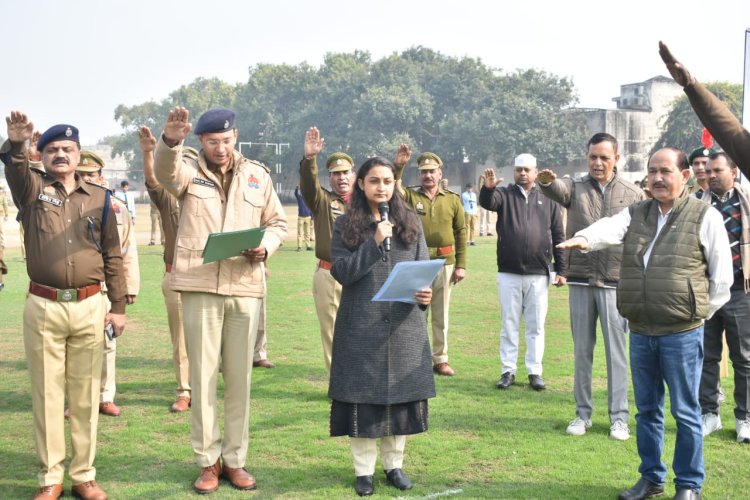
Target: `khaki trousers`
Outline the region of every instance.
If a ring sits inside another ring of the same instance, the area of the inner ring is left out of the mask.
[[[115,371],[116,355],[116,339],[110,340],[104,334],[104,345],[102,363],[100,390],[100,402],[113,402],[116,391]],[[103,304],[104,316],[110,310],[111,304],[106,295],[102,295],[103,299]]]
[[[266,325],[266,299],[263,297],[261,304],[259,315],[257,333],[256,341],[254,347],[253,361],[268,360],[267,348]]]
[[[303,241],[307,249],[311,247],[311,217],[298,217],[297,232],[297,248],[301,248]]]
[[[155,244],[158,241],[163,245],[164,243],[164,236],[161,219],[160,212],[152,210],[150,214],[151,223],[150,242],[151,244]],[[161,234],[161,240],[156,239],[157,233]]]
[[[450,281],[455,265],[445,265],[435,278],[432,288],[433,294],[430,306],[432,333],[432,355],[433,365],[448,362],[448,339],[449,317],[449,308],[452,285]]]
[[[351,448],[356,476],[374,475],[377,456],[377,439],[371,438],[351,438]],[[402,468],[404,452],[406,440],[406,436],[385,436],[380,439],[380,447],[381,463],[383,470],[387,471],[396,468]]]
[[[183,313],[185,337],[190,369],[190,380],[192,388],[191,442],[198,467],[212,466],[221,457],[225,465],[232,468],[244,467],[249,441],[249,401],[252,371],[252,354],[255,343],[261,298],[226,296],[211,293],[182,292]],[[224,435],[222,440],[217,413],[217,388],[220,363],[224,381]]]
[[[182,305],[180,292],[169,289],[169,284],[171,277],[171,273],[165,272],[162,283],[162,291],[166,307],[169,330],[171,335],[173,364],[177,383],[176,396],[191,397],[191,392],[189,374],[189,365],[185,342],[185,334],[183,328]]]
[[[468,241],[473,241],[475,234],[476,234],[475,230],[478,223],[478,215],[472,215],[465,212],[465,219],[467,234]]]
[[[30,374],[35,444],[40,469],[38,479],[41,486],[63,483],[66,452],[64,410],[66,390],[70,411],[70,426],[72,450],[69,472],[73,485],[94,480],[96,473],[93,463],[95,458],[98,416],[98,405],[104,333],[104,297],[99,293],[80,302],[55,302],[29,294],[24,307],[24,345]]]
[[[329,270],[318,267],[314,273],[313,282],[313,296],[319,322],[324,359],[326,370],[330,373],[332,350],[333,334],[336,315],[340,304],[342,287],[331,275]]]

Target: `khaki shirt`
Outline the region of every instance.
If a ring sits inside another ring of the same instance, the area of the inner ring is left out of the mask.
[[[146,183],[147,191],[152,202],[158,209],[159,214],[161,215],[162,227],[164,234],[164,248],[163,261],[170,267],[173,263],[176,237],[180,213],[179,204],[176,198],[162,187],[161,185],[151,186]]]
[[[118,233],[121,246],[121,253],[123,261],[123,269],[127,290],[127,294],[135,296],[139,293],[140,281],[139,263],[135,233],[133,230],[134,224],[126,205],[120,200],[113,196],[110,197],[112,207],[111,214],[116,219]]]
[[[120,245],[115,215],[110,212],[106,223],[102,229],[102,221],[106,190],[102,187],[84,182],[76,174],[76,186],[69,195],[63,186],[52,177],[30,168],[26,144],[6,141],[0,149],[0,156],[5,164],[5,173],[13,196],[20,208],[22,214],[21,223],[24,229],[28,276],[32,281],[46,286],[63,289],[78,288],[104,281],[106,285],[112,313],[124,314],[126,289]]]
[[[300,164],[300,190],[306,203],[313,215],[315,238],[315,252],[318,259],[331,262],[331,242],[334,222],[336,218],[345,213],[347,209],[347,202],[336,194],[323,188],[318,179],[318,171],[316,159],[303,159]]]
[[[430,258],[446,258],[446,265],[455,264],[456,268],[466,269],[467,241],[466,223],[463,208],[459,194],[440,188],[433,201],[420,187],[401,187],[400,182],[404,167],[396,167],[396,178],[399,188],[407,202],[413,206],[422,223],[426,242],[430,250]],[[454,246],[454,253],[437,255],[436,249],[450,245]]]
[[[234,174],[226,193],[218,178],[209,170],[202,150],[197,160],[182,156],[182,144],[170,149],[161,137],[155,151],[155,176],[162,186],[176,197],[180,204],[180,215],[175,246],[174,264],[170,285],[173,290],[202,292],[230,296],[264,298],[265,292],[264,263],[250,261],[242,255],[203,265],[203,251],[209,234],[263,227],[265,231],[261,244],[267,251],[268,258],[279,248],[287,233],[287,221],[283,207],[275,191],[268,171],[260,164],[244,158],[239,152],[233,151]]]

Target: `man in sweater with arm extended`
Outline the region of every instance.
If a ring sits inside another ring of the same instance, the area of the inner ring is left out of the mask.
[[[568,256],[568,274],[570,317],[574,346],[574,394],[576,402],[576,416],[567,427],[567,434],[581,436],[590,428],[593,409],[592,384],[593,355],[596,342],[596,322],[599,317],[605,349],[608,384],[608,406],[610,422],[610,439],[627,440],[630,436],[628,425],[629,412],[627,399],[628,385],[626,342],[626,323],[616,309],[616,288],[620,275],[621,249],[616,247],[593,254],[584,254],[578,251],[571,251]],[[599,219],[613,215],[644,197],[641,189],[618,176],[615,168],[620,157],[616,138],[607,133],[597,133],[589,140],[587,156],[589,173],[580,180],[560,179],[550,170],[541,170],[537,180],[543,194],[558,202],[568,210],[566,232],[568,237]]]

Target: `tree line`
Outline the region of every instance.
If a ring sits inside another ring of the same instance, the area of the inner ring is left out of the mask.
[[[228,107],[236,111],[240,141],[258,144],[250,149],[243,148],[243,154],[271,166],[280,163],[283,171],[273,177],[287,187],[295,185],[305,129],[315,124],[326,138],[326,155],[340,149],[352,155],[358,164],[374,154],[391,156],[402,142],[410,144],[414,152],[432,151],[441,156],[447,168],[459,170],[468,165],[482,165],[490,159],[500,166],[512,164],[513,158],[520,153],[533,152],[541,166],[553,168],[584,156],[588,134],[582,110],[575,108],[579,98],[572,80],[534,69],[521,69],[508,72],[487,66],[478,58],[448,56],[420,46],[373,61],[369,52],[327,53],[321,66],[260,63],[250,68],[247,82],[232,85],[216,78],[199,78],[179,88],[160,101],[150,101],[132,106],[118,105],[114,116],[126,132],[103,141],[113,146],[113,155],[123,154],[135,178],[139,177],[141,166],[136,130],[146,124],[158,134],[170,108],[179,105],[189,108],[192,120],[211,107]],[[690,151],[699,145],[702,126],[683,95],[663,123],[663,132],[654,149],[669,144]],[[717,83],[706,85],[739,115],[742,97],[741,85]],[[279,148],[265,147],[263,143],[290,144]],[[187,145],[198,146],[197,138],[192,137]]]

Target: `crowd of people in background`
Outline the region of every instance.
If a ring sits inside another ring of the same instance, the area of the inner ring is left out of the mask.
[[[329,375],[330,435],[350,437],[357,495],[372,496],[378,451],[387,482],[401,491],[413,487],[403,468],[406,437],[429,429],[428,400],[436,395],[434,376],[457,376],[448,358],[451,289],[467,277],[469,250],[477,236],[493,236],[489,215],[495,214],[498,301],[500,307],[499,390],[508,391],[517,384],[521,318],[525,318],[525,369],[530,389],[544,391],[543,362],[549,286],[568,286],[575,412],[565,432],[580,437],[592,428],[594,351],[599,323],[606,361],[609,438],[622,442],[631,438],[628,390],[632,379],[640,478],[618,498],[632,500],[663,494],[666,480],[664,405],[667,386],[677,429],[672,465],[677,499],[699,499],[705,475],[703,438],[721,429],[719,365],[725,338],[734,370],[735,433],[738,443],[750,443],[750,191],[738,182],[740,172],[750,175],[750,135],[722,102],[702,86],[661,42],[661,58],[719,148],[705,142],[690,153],[666,146],[650,156],[645,180],[633,184],[618,174],[619,144],[615,136],[599,131],[586,144],[588,173],[579,179],[558,176],[526,151],[514,157],[513,182],[507,184],[489,167],[460,194],[449,190],[439,154],[423,151],[414,162],[420,184],[404,187],[402,180],[413,154],[403,143],[392,160],[377,155],[357,165],[345,151],[333,152],[324,160],[330,188],[322,187],[317,164],[326,142],[316,126],[306,130],[297,188],[297,252],[314,251],[317,262],[311,285],[320,331],[324,366]],[[266,167],[236,151],[235,112],[222,108],[209,109],[192,126],[189,110],[178,106],[171,110],[158,137],[145,126],[139,132],[145,183],[151,202],[152,230],[149,245],[164,244],[162,287],[173,349],[176,391],[170,412],[190,412],[190,441],[199,471],[192,488],[199,494],[215,492],[222,477],[238,490],[256,489],[256,478],[246,470],[252,367],[273,368],[267,356],[265,323],[268,262],[287,236],[287,219]],[[7,220],[9,199],[18,207],[30,285],[23,315],[24,343],[29,367],[39,485],[35,499],[56,499],[63,495],[66,418],[70,420],[72,454],[69,469],[74,497],[103,500],[108,496],[97,483],[94,462],[99,414],[116,417],[122,412],[114,401],[116,340],[126,328],[126,306],[135,304],[140,284],[137,247],[134,240],[135,198],[126,180],[113,193],[103,180],[104,159],[81,148],[76,126],[60,123],[39,134],[27,114],[13,110],[6,119],[8,136],[0,151],[11,193],[0,188],[0,219]],[[412,297],[394,302],[371,301],[398,263],[436,259],[440,269],[430,286],[414,289]],[[235,255],[204,264],[204,248],[210,234],[264,228],[260,243]],[[224,425],[219,425],[217,383],[220,371],[224,381]],[[0,229],[0,292],[4,287],[3,233]],[[183,145],[191,132],[199,137],[200,152]]]

